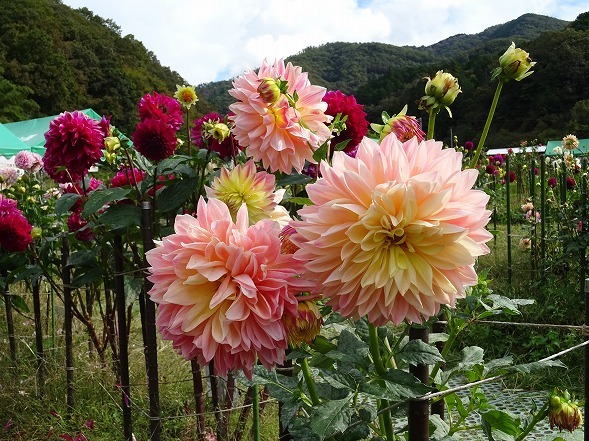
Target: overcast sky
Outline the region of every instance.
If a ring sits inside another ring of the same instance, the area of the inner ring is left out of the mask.
[[[86,7],[99,16],[111,19],[121,27],[122,35],[131,34],[157,56],[161,64],[175,70],[191,85],[226,79],[239,75],[246,69],[259,67],[263,59],[285,58],[308,47],[336,41],[355,42],[379,42],[397,45],[427,46],[459,33],[472,34],[478,33],[491,26],[504,23],[527,13],[534,13],[571,21],[581,13],[589,11],[589,0],[331,0],[223,0],[214,2],[198,0],[62,0],[63,3],[74,8]]]

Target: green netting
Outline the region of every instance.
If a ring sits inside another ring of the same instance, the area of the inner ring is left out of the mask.
[[[49,123],[59,115],[52,116],[4,124],[4,127],[14,134],[25,146],[25,148],[21,148],[15,152],[7,155],[12,156],[20,150],[29,150],[37,153],[43,155],[45,151],[44,147],[45,141],[44,134],[49,128]],[[101,116],[92,109],[85,109],[80,111],[96,120],[100,120]],[[7,156],[3,151],[5,146],[0,145],[0,154]]]
[[[586,155],[589,150],[589,139],[579,139],[579,146],[573,152],[573,154],[578,155]],[[558,147],[562,148],[562,140],[556,140],[554,141],[548,141],[546,146],[546,150],[545,154],[548,156],[552,156],[556,155],[553,148]]]
[[[7,128],[4,125],[0,124],[0,156],[9,157],[13,156],[20,151],[25,150],[30,150],[30,148],[23,142],[13,133]]]

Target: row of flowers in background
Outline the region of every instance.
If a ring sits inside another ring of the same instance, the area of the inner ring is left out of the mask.
[[[493,166],[493,177],[502,158],[493,157],[488,165],[479,160],[490,119],[477,146],[465,142],[464,154],[434,141],[436,115],[442,108],[447,110],[461,91],[456,78],[442,70],[428,80],[418,107],[429,114],[427,135],[406,108],[396,115],[383,114],[383,124],[369,124],[362,107],[353,96],[311,85],[302,69],[279,60],[235,78],[229,94],[236,99],[226,117],[211,113],[189,124],[188,111],[198,100],[193,87],[179,86],[174,98],[158,92],[145,95],[138,104],[139,123],[129,140],[104,117],[98,122],[77,111],[64,113],[51,122],[42,159],[27,152],[18,153],[14,164],[25,172],[19,179],[2,176],[3,194],[0,198],[0,246],[6,252],[30,251],[35,265],[44,266],[38,247],[55,245],[55,239],[67,228],[87,251],[90,244],[107,249],[114,230],[136,236],[140,201],[151,200],[163,221],[153,226],[161,241],[146,255],[153,287],[148,295],[158,304],[157,324],[161,333],[187,359],[197,359],[201,365],[214,361],[216,373],[243,371],[251,379],[258,361],[267,368],[284,363],[287,347],[310,344],[331,312],[358,322],[366,319],[370,332],[370,350],[379,376],[386,376],[375,328],[390,323],[425,323],[445,306],[454,307],[478,281],[475,266],[476,258],[489,252],[490,233],[485,228],[491,216],[486,193],[475,188],[478,179]],[[494,75],[499,85],[528,76],[533,65],[528,55],[513,45],[504,54]],[[390,423],[384,420],[371,429],[393,441]],[[312,407],[321,403],[307,374]],[[40,168],[60,186],[47,189]],[[93,166],[99,165],[98,179],[87,175]],[[68,212],[64,225],[59,215]],[[385,398],[380,412],[387,413]],[[126,247],[133,252],[132,237]]]

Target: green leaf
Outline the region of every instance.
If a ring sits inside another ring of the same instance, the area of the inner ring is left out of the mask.
[[[59,216],[68,211],[77,201],[81,196],[77,194],[71,193],[65,193],[56,201],[55,208],[55,214]]]
[[[82,217],[86,217],[97,212],[107,204],[111,202],[123,199],[131,190],[130,188],[114,187],[116,188],[110,188],[93,191],[88,197],[81,214]]]
[[[71,285],[74,287],[79,288],[100,280],[104,277],[104,272],[100,266],[95,266],[85,271],[78,275],[72,280]]]
[[[160,212],[167,212],[178,208],[186,202],[194,192],[198,185],[198,177],[193,177],[174,181],[174,183],[169,186],[164,188],[161,192],[158,193],[156,207]]]
[[[322,439],[336,432],[344,432],[347,428],[350,422],[353,412],[352,408],[349,406],[350,398],[339,400],[335,400],[323,403],[312,413],[309,426],[312,432],[320,436]]]
[[[285,196],[282,201],[283,203],[285,202],[292,203],[300,205],[313,205],[312,201],[308,198],[304,197],[293,197]]]
[[[491,410],[481,415],[482,419],[491,429],[493,438],[503,440],[512,440],[521,433],[520,422],[519,418],[515,418],[503,411],[497,410]],[[502,432],[502,434],[497,434],[496,431]]]
[[[323,143],[314,153],[313,155],[313,159],[318,163],[319,163],[327,158],[327,147],[328,149],[327,143]]]
[[[90,250],[81,250],[73,252],[68,258],[66,265],[68,267],[93,266],[96,264],[95,257],[98,249],[94,248]]]
[[[450,427],[440,416],[436,414],[432,414],[429,418],[430,429],[429,432],[434,439],[438,439],[444,437],[449,434]]]
[[[136,278],[128,276],[124,276],[125,300],[125,307],[129,307],[134,302],[138,299],[143,287],[144,279],[140,278]]]
[[[532,372],[551,367],[566,368],[566,366],[559,360],[543,360],[539,361],[523,364],[512,366],[506,369],[508,373],[509,372],[516,372],[523,373],[527,374]]]
[[[98,217],[98,222],[106,225],[110,225],[115,229],[141,225],[141,210],[138,206],[129,204],[118,204],[111,206],[103,213]]]
[[[434,346],[417,339],[409,341],[397,355],[398,358],[410,364],[415,365],[419,364],[432,365],[438,362],[442,362],[444,361],[438,349]]]
[[[313,180],[310,176],[302,174],[292,174],[288,175],[284,174],[276,174],[276,187],[283,187],[289,185],[302,185],[310,182]]]
[[[26,313],[30,312],[30,310],[28,306],[22,297],[18,295],[12,293],[11,298],[11,303],[14,308],[22,312]]]
[[[322,335],[318,335],[315,339],[312,346],[311,346],[314,350],[323,354],[324,354],[332,350],[336,350],[337,346],[329,341],[327,338]]]
[[[334,148],[334,151],[340,151],[344,150],[351,140],[352,139],[347,139],[343,141],[336,144]]]
[[[367,383],[361,384],[359,391],[377,399],[386,399],[392,401],[396,401],[408,398],[413,398],[418,397],[432,390],[432,389],[421,382],[413,375],[405,371],[397,369],[393,369],[388,371],[382,376]],[[379,382],[384,382],[384,384],[379,384]]]

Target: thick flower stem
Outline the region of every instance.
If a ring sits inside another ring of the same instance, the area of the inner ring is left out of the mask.
[[[515,439],[515,441],[523,441],[526,437],[536,425],[539,422],[543,420],[546,416],[548,411],[549,405],[549,401],[547,401],[543,407],[535,414],[532,420],[528,423],[526,427]]]
[[[252,423],[253,441],[260,441],[260,419],[259,396],[258,385],[252,385],[252,399],[253,419]]]
[[[370,352],[372,356],[376,372],[379,376],[386,374],[386,369],[383,363],[380,352],[380,346],[377,329],[370,322],[368,325],[369,329],[370,343]],[[395,437],[390,411],[387,410],[382,413],[382,421],[379,416],[380,425],[381,430],[384,429],[387,441],[394,441]],[[389,404],[387,400],[380,400],[378,408],[379,411],[388,408]]]
[[[428,125],[428,129],[427,133],[426,140],[429,140],[434,138],[434,134],[435,122],[437,114],[437,111],[433,110],[431,110],[429,114]]]
[[[320,400],[316,390],[316,386],[306,357],[300,359],[301,368],[306,384],[308,388],[311,400],[314,406],[315,406],[320,404]]]
[[[491,122],[493,118],[500,94],[503,86],[503,82],[499,80],[494,96],[485,125],[474,156],[470,164],[470,168],[476,168],[480,155],[487,137]]]

